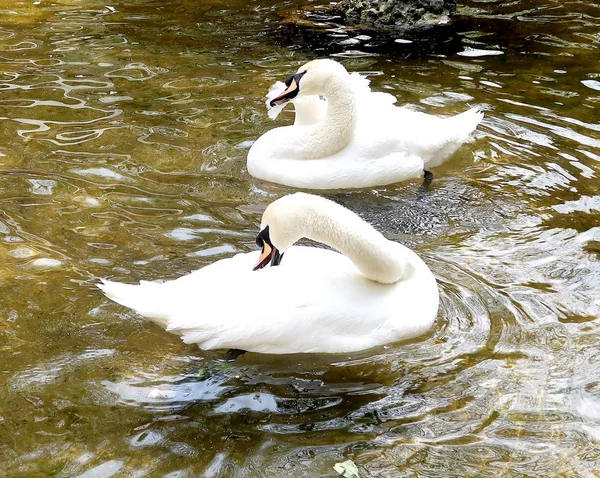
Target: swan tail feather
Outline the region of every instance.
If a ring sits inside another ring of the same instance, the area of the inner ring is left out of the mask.
[[[454,137],[454,141],[467,141],[470,137],[470,136],[482,120],[484,116],[483,108],[480,104],[472,108],[452,117],[446,119],[446,121],[452,125],[451,131],[452,131]]]
[[[132,309],[141,315],[166,329],[169,323],[167,310],[163,310],[163,305],[168,305],[169,301],[166,301],[161,289],[162,284],[146,281],[141,281],[139,285],[127,284],[101,279],[102,284],[96,284],[108,298],[119,304]]]
[[[441,128],[442,134],[438,137],[438,141],[430,144],[430,151],[434,151],[431,157],[425,159],[425,169],[433,168],[442,164],[447,160],[465,143],[470,141],[472,134],[484,117],[483,108],[480,106],[476,106],[459,114],[442,120],[443,128]]]

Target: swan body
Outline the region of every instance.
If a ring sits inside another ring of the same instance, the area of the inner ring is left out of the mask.
[[[290,126],[275,128],[261,135],[248,152],[247,165],[250,174],[260,179],[294,187],[314,189],[336,189],[369,187],[389,184],[422,176],[424,171],[442,164],[468,139],[484,116],[477,106],[453,117],[444,118],[395,106],[396,98],[388,93],[371,92],[367,79],[355,73],[350,75],[342,65],[332,60],[315,60],[303,66],[288,81],[283,92],[277,83],[268,94],[269,115],[274,118],[287,102],[292,102],[301,120]],[[320,96],[326,97],[326,102],[315,100]]]
[[[173,281],[158,283],[142,281],[138,286],[103,280],[99,286],[109,298],[136,311],[170,332],[180,335],[184,342],[197,344],[203,349],[231,348],[270,354],[303,353],[337,353],[358,351],[420,335],[431,327],[437,314],[439,297],[435,278],[424,262],[410,249],[387,239],[355,214],[341,206],[323,198],[298,192],[275,201],[265,211],[257,243],[261,243],[264,249],[221,260]],[[340,251],[293,245],[301,237],[308,237],[327,244]]]

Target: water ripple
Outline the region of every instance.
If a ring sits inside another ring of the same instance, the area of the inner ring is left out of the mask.
[[[333,463],[353,459],[363,476],[593,476],[600,456],[599,324],[600,240],[598,85],[599,9],[593,1],[557,3],[546,0],[463,2],[444,55],[419,57],[409,52],[420,39],[392,38],[390,49],[376,35],[350,31],[324,10],[306,18],[321,36],[279,26],[298,17],[300,2],[274,4],[258,0],[156,1],[22,3],[0,1],[5,20],[0,35],[0,359],[4,371],[0,393],[1,470],[3,475],[302,476],[333,476]],[[284,78],[310,58],[323,55],[323,37],[348,68],[368,75],[374,88],[426,112],[450,115],[476,103],[489,105],[475,139],[438,170],[429,188],[416,183],[326,195],[359,213],[391,239],[408,245],[422,256],[437,277],[442,301],[435,327],[421,338],[354,355],[271,357],[248,353],[233,364],[223,363],[223,351],[202,352],[103,298],[93,284],[100,276],[126,280],[174,278],[234,253],[252,251],[261,213],[269,202],[290,190],[253,181],[244,168],[250,142],[270,128],[291,122],[289,113],[273,124],[264,113],[263,95],[272,82]]]

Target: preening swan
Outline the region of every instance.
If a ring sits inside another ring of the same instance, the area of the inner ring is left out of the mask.
[[[247,165],[250,175],[267,181],[309,189],[335,189],[369,187],[394,183],[423,176],[424,171],[442,164],[468,139],[484,116],[477,106],[453,117],[445,118],[414,111],[408,108],[395,106],[395,97],[386,93],[371,92],[366,79],[357,74],[349,74],[342,65],[332,60],[323,59],[309,62],[287,79],[283,92],[277,84],[269,96],[270,115],[274,117],[287,102],[294,102],[297,114],[302,114],[303,119],[292,126],[274,128],[258,138],[248,153]],[[326,98],[326,103],[318,100],[319,95]],[[272,92],[279,92],[279,96],[273,96]]]
[[[336,353],[357,351],[421,335],[431,327],[437,315],[439,296],[436,280],[426,264],[410,249],[386,238],[353,212],[327,199],[302,192],[280,198],[268,206],[263,215],[257,241],[262,250],[238,255],[219,261],[175,280],[162,283],[141,281],[139,286],[103,280],[99,286],[112,301],[131,308],[170,332],[180,335],[184,342],[198,344],[201,349],[234,349],[275,354],[298,353]],[[340,251],[294,245],[300,238],[309,238]]]

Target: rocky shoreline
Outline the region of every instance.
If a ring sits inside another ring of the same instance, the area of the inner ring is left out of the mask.
[[[276,27],[268,29],[280,44],[290,47],[307,48],[319,54],[340,54],[344,56],[359,56],[363,54],[376,53],[397,54],[406,57],[417,57],[432,54],[447,54],[461,50],[461,44],[453,26],[452,19],[456,12],[456,0],[409,0],[405,1],[387,0],[343,0],[333,5],[313,5],[280,12],[281,18]]]
[[[395,33],[420,32],[442,26],[450,25],[453,16],[456,12],[456,0],[342,0],[333,7],[333,11],[341,15],[343,23],[347,25],[356,25],[364,28],[380,30]]]

